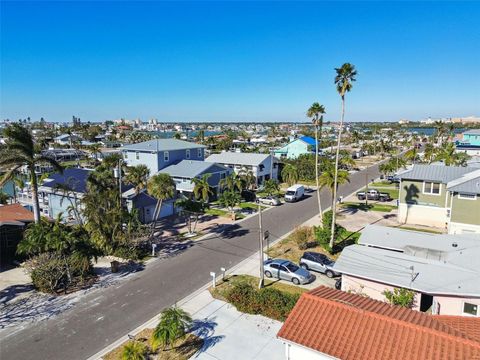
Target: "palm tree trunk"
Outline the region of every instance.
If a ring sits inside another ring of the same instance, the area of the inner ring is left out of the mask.
[[[323,215],[322,211],[320,194],[319,177],[318,170],[319,166],[318,159],[319,158],[318,153],[318,125],[316,122],[315,127],[315,173],[317,193],[317,197],[319,213],[320,225],[323,226]]]
[[[161,214],[161,209],[163,201],[163,199],[159,200],[157,200],[157,203],[154,211],[151,228],[151,233],[150,237],[154,237],[153,236],[155,232],[156,225],[158,216]]]
[[[333,249],[334,241],[335,233],[334,235],[336,216],[336,205],[337,193],[338,171],[339,155],[341,140],[341,135],[343,130],[343,126],[345,109],[345,101],[342,95],[342,109],[340,126],[338,135],[337,144],[335,163],[335,167],[334,186],[333,190],[332,213],[331,235],[330,242],[330,248]]]
[[[35,223],[39,223],[40,221],[40,209],[38,197],[38,189],[37,178],[35,172],[35,168],[32,164],[30,167],[31,182],[32,188],[32,197],[33,205],[34,219]]]

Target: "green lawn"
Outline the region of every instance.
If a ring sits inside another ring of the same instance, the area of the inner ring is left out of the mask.
[[[213,297],[221,300],[226,301],[226,295],[229,290],[236,284],[242,282],[247,282],[253,286],[258,287],[259,282],[259,278],[253,276],[247,275],[232,275],[226,277],[225,281],[219,281],[215,288],[210,288],[210,291]],[[271,287],[279,290],[286,293],[295,294],[301,294],[309,290],[300,287],[283,283],[278,280],[274,280],[265,278],[264,283],[264,287]]]
[[[250,202],[242,202],[244,203],[240,203],[239,206],[242,209],[251,209],[257,211],[258,209],[258,205],[254,203]],[[266,209],[267,207],[262,205],[261,207],[262,209]]]
[[[214,208],[210,208],[206,210],[205,209],[205,214],[209,215],[218,216],[227,216],[229,212],[221,209]]]
[[[398,207],[395,206],[378,203],[372,203],[370,200],[368,206],[366,206],[364,202],[360,203],[348,202],[342,204],[343,208],[355,209],[363,211],[373,211],[386,212],[390,212]]]
[[[388,181],[378,181],[380,182],[375,182],[371,183],[371,186],[378,187],[390,187],[395,188],[396,184],[395,183],[391,183]]]

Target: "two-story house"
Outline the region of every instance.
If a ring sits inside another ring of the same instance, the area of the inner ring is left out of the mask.
[[[462,134],[462,139],[456,142],[456,150],[464,152],[472,156],[480,156],[480,129],[473,129],[467,131]]]
[[[47,198],[46,205],[49,210],[44,212],[51,218],[55,218],[60,215],[62,219],[67,222],[79,222],[84,220],[81,214],[82,205],[81,201],[87,190],[87,181],[88,177],[93,170],[80,168],[71,168],[63,170],[63,173],[56,173],[49,176],[39,188],[39,191],[45,193]],[[137,194],[134,193],[131,185],[122,184],[122,196],[125,206],[130,210],[136,207],[139,218],[142,223],[147,223],[152,221],[157,200],[143,191]],[[174,214],[174,199],[163,202],[160,217],[166,217]],[[78,212],[70,210],[74,208],[78,209]],[[78,215],[81,219],[77,218]]]
[[[424,225],[447,229],[449,233],[480,233],[480,169],[473,167],[459,167],[439,165],[415,165],[411,168],[399,174],[400,181],[398,219],[400,223]]]
[[[274,155],[281,159],[295,159],[304,154],[308,154],[315,153],[316,146],[315,139],[307,136],[302,136],[290,142],[284,146],[278,149],[274,150]]]
[[[151,175],[155,174],[166,167],[184,160],[204,160],[204,150],[206,146],[176,139],[156,139],[148,141],[124,146],[121,149],[125,163],[129,166],[134,166],[142,164],[147,166],[150,170]]]
[[[276,158],[268,154],[232,152],[222,152],[222,153],[210,155],[205,161],[220,164],[231,169],[236,173],[240,173],[243,171],[251,171],[255,177],[258,185],[262,184],[265,180],[272,179],[278,180],[278,162]]]
[[[208,173],[208,182],[213,192],[210,199],[216,199],[220,191],[220,181],[231,174],[233,170],[222,165],[205,161],[189,160],[183,160],[177,164],[171,165],[159,171],[159,173],[165,173],[170,175],[176,184],[176,191],[189,197],[192,197],[195,185],[193,179],[199,179]]]

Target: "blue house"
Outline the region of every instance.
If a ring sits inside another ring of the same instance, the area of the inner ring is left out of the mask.
[[[48,199],[48,217],[55,218],[61,214],[62,220],[69,222],[78,222],[85,219],[78,219],[76,213],[69,210],[73,207],[77,207],[81,212],[81,200],[86,192],[87,182],[88,177],[93,170],[80,168],[65,169],[63,173],[56,173],[50,176],[39,188],[39,192],[45,193]],[[153,215],[157,200],[143,191],[135,195],[131,185],[122,184],[122,197],[128,209],[136,208],[141,222],[147,223],[152,221]],[[173,199],[168,201],[164,201],[160,217],[173,215],[174,211]]]
[[[316,147],[315,143],[315,139],[307,136],[302,136],[292,141],[286,145],[274,151],[275,156],[281,159],[295,159],[304,154],[308,154],[315,153],[315,149]]]
[[[163,169],[158,173],[165,173],[170,175],[176,184],[176,191],[189,197],[193,196],[194,184],[193,179],[202,177],[206,174],[209,174],[208,182],[214,192],[212,198],[216,198],[220,192],[220,181],[232,173],[233,170],[219,164],[209,162],[194,160],[183,160],[177,164],[173,165]]]
[[[156,139],[136,144],[125,145],[121,149],[125,163],[129,166],[134,166],[142,164],[147,166],[150,170],[150,174],[152,175],[172,164],[176,164],[183,160],[204,160],[204,150],[206,146],[186,141],[171,139]]]
[[[472,156],[480,156],[480,129],[473,129],[467,131],[462,134],[462,140],[456,142],[456,150],[464,152]]]

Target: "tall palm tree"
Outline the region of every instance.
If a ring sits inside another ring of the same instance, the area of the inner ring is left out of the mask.
[[[286,164],[281,173],[283,181],[284,181],[290,186],[296,183],[299,179],[299,174],[298,169],[295,165],[291,164]]]
[[[320,223],[324,222],[323,221],[323,214],[321,206],[320,191],[318,179],[319,175],[318,173],[319,165],[318,161],[319,153],[319,127],[320,129],[320,137],[321,135],[321,131],[323,120],[323,114],[325,114],[325,107],[317,102],[314,102],[311,107],[307,111],[307,117],[312,118],[312,122],[314,126],[315,132],[315,176],[316,180],[317,196],[319,213]]]
[[[204,202],[206,203],[208,202],[210,197],[213,193],[213,191],[208,181],[208,180],[211,175],[212,174],[205,174],[200,178],[193,178],[192,180],[194,184],[194,190],[193,188],[194,195],[197,200],[200,199]]]
[[[130,184],[134,186],[136,196],[140,192],[147,187],[148,179],[150,172],[149,168],[145,164],[140,164],[140,165],[129,167],[126,175],[123,180],[128,184]]]
[[[339,68],[335,68],[336,76],[334,81],[337,87],[337,91],[341,97],[342,106],[341,115],[341,119],[338,134],[335,162],[335,182],[333,190],[332,211],[332,221],[330,245],[333,249],[336,214],[336,202],[338,183],[338,170],[340,146],[344,120],[345,110],[345,97],[346,93],[351,91],[353,82],[356,81],[357,72],[353,64],[345,63]]]
[[[175,196],[176,187],[174,182],[170,175],[164,173],[160,173],[153,176],[148,180],[147,186],[147,190],[149,194],[157,199],[157,204],[154,211],[152,226],[152,231],[155,226],[156,221],[159,216],[161,212],[162,205],[164,200],[171,198]]]
[[[424,157],[426,161],[430,164],[433,160],[436,154],[436,149],[432,143],[431,142],[427,142],[429,143],[425,144],[424,153]]]
[[[335,188],[350,181],[349,179],[349,175],[348,171],[344,170],[339,170],[336,172],[332,164],[323,169],[322,173],[319,177],[320,188],[327,188],[331,191],[332,199],[332,205],[334,201],[336,194]],[[332,210],[333,212],[333,207]]]
[[[92,153],[96,161],[97,159],[98,161],[98,155],[100,152],[101,147],[102,149],[102,145],[98,143],[95,143],[88,146],[88,150]]]
[[[37,224],[40,220],[40,210],[38,196],[38,180],[35,171],[35,165],[42,163],[47,163],[53,166],[56,171],[63,172],[63,168],[56,160],[42,155],[40,150],[34,142],[31,132],[25,127],[19,124],[13,124],[4,129],[4,134],[6,141],[6,145],[0,149],[0,169],[7,171],[0,180],[0,187],[4,185],[6,182],[14,177],[16,171],[22,166],[26,166],[28,170],[32,189],[33,206],[34,214],[34,219]]]

